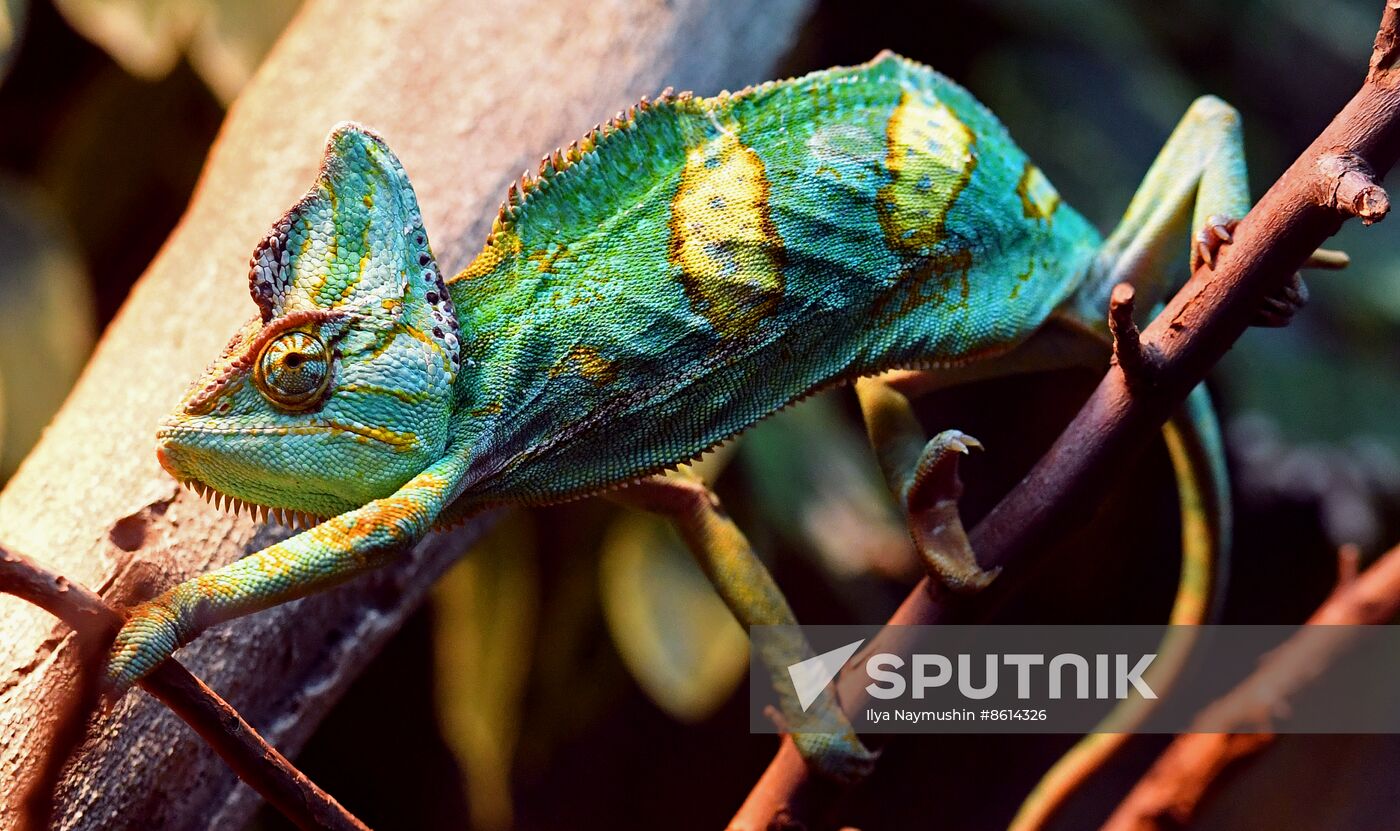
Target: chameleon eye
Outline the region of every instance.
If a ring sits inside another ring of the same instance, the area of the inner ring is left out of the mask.
[[[287,332],[271,340],[263,349],[255,365],[254,380],[261,392],[275,404],[285,409],[304,410],[316,405],[329,386],[330,372],[330,358],[324,343],[314,335],[303,332]]]

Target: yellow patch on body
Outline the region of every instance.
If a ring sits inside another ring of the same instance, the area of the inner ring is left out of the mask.
[[[1059,194],[1038,167],[1028,161],[1018,182],[1016,192],[1022,202],[1023,214],[1026,218],[1049,223],[1061,202]]]
[[[1036,263],[1034,259],[1028,261],[1026,269],[1018,275],[1015,283],[1013,283],[1008,299],[1014,300],[1018,297],[1023,285],[1027,283],[1035,273]]]
[[[570,252],[566,246],[555,244],[549,249],[543,249],[535,251],[529,254],[527,259],[536,265],[538,271],[542,273],[553,273],[557,262],[561,259],[567,257]]]
[[[520,238],[514,231],[509,230],[494,234],[492,241],[465,268],[446,282],[451,285],[460,281],[468,281],[490,275],[509,258],[520,253],[524,245]]]
[[[575,374],[600,385],[611,383],[617,376],[617,369],[613,363],[599,353],[595,348],[584,345],[574,345],[564,357],[549,368],[548,372],[549,378],[555,378],[568,374]]]
[[[393,495],[375,500],[354,512],[333,518],[310,529],[307,533],[311,539],[319,543],[357,556],[363,553],[357,543],[370,537],[377,531],[392,525],[412,525],[421,522],[425,511],[424,506],[440,502],[450,484],[444,477],[430,473],[421,473]]]
[[[419,440],[416,435],[410,432],[394,431],[383,427],[355,424],[327,419],[322,422],[323,426],[335,433],[347,433],[366,441],[373,441],[385,444],[399,452],[412,451]]]
[[[420,404],[429,400],[431,393],[426,390],[411,391],[364,383],[347,383],[335,388],[335,394],[357,394],[390,397],[408,404]]]
[[[770,215],[769,184],[762,161],[756,152],[742,143],[730,130],[724,132],[688,152],[681,182],[671,204],[669,259],[680,271],[680,279],[692,308],[707,319],[723,337],[751,334],[776,311],[784,293],[783,244]]]
[[[906,92],[886,125],[886,167],[891,179],[877,194],[876,210],[887,246],[911,259],[912,264],[875,304],[872,314],[883,323],[912,314],[924,306],[954,302],[954,308],[966,308],[970,294],[969,273],[973,264],[972,252],[966,248],[940,250],[939,245],[944,239],[947,215],[968,184],[976,167],[975,135],[944,103],[927,99],[915,92]]]
[[[877,212],[887,242],[893,250],[930,255],[944,235],[947,214],[970,180],[976,164],[974,149],[976,136],[944,103],[925,99],[915,92],[905,92],[899,105],[889,119],[886,130],[886,166],[892,178],[877,194]]]

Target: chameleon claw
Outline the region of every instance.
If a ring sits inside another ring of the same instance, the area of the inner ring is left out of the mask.
[[[1213,215],[1208,218],[1204,227],[1198,232],[1193,249],[1191,266],[1193,271],[1202,263],[1213,270],[1217,255],[1221,247],[1233,241],[1233,231],[1238,225],[1238,220],[1221,215]]]
[[[842,784],[855,784],[867,778],[873,771],[880,752],[868,750],[852,732],[841,734],[802,732],[789,734],[805,760],[819,774]]]
[[[974,592],[986,587],[996,576],[1000,569],[983,570],[976,560],[960,518],[958,507],[962,486],[958,473],[958,459],[976,449],[983,449],[983,443],[960,430],[947,430],[937,435],[925,446],[904,495],[904,499],[911,535],[921,556],[930,572],[953,591]]]
[[[1308,303],[1309,295],[1307,287],[1300,274],[1294,273],[1289,281],[1273,293],[1264,298],[1251,321],[1251,325],[1266,328],[1278,328],[1288,325],[1296,313]]]

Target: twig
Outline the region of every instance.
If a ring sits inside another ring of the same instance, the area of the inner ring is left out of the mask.
[[[1140,333],[1133,317],[1135,312],[1135,289],[1130,282],[1121,282],[1111,291],[1108,323],[1113,342],[1113,359],[1122,369],[1129,383],[1150,383],[1155,366],[1154,355],[1140,342]]]
[[[1356,580],[1360,572],[1360,548],[1355,544],[1350,543],[1340,546],[1337,552],[1337,577],[1336,588],[1339,590],[1347,587]]]
[[[1349,215],[1375,222],[1389,206],[1375,178],[1391,168],[1400,152],[1400,70],[1393,65],[1400,50],[1400,0],[1390,0],[1386,7],[1369,76],[1356,95],[1249,212],[1211,268],[1201,267],[1140,336],[1142,348],[1154,350],[1153,384],[1130,384],[1122,365],[1112,365],[1092,395],[1045,456],[971,533],[973,547],[985,568],[1003,567],[1005,573],[987,590],[971,599],[957,597],[925,578],[865,648],[905,655],[893,626],[951,622],[993,606],[1038,564],[1039,554],[1089,512],[1072,508],[1093,505],[1116,481],[1125,461],[1144,447],[1169,416],[1247,328],[1264,298],[1281,287]],[[730,824],[733,831],[801,827],[804,818],[818,815],[836,797],[834,786],[810,778],[789,742],[785,742]],[[858,713],[866,700],[862,682],[851,673],[839,679],[839,697],[849,713]]]
[[[1288,701],[1328,668],[1352,634],[1346,630],[1305,628],[1267,656],[1248,678],[1197,717],[1198,725],[1236,725],[1253,728],[1249,733],[1188,733],[1177,737],[1139,781],[1105,824],[1104,831],[1157,831],[1186,827],[1203,801],[1224,772],[1273,743],[1274,733],[1258,731],[1277,713],[1286,709]],[[1347,553],[1338,552],[1342,580],[1331,595],[1306,622],[1311,626],[1384,624],[1400,612],[1400,546],[1395,547],[1364,572],[1347,578]]]
[[[368,831],[368,827],[302,773],[254,730],[235,710],[175,660],[168,660],[141,682],[143,687],[192,727],[228,764],[233,771],[299,828]],[[41,566],[29,558],[0,546],[0,590],[41,607],[60,619],[82,637],[106,644],[122,622],[122,616],[94,593]],[[31,806],[50,797],[48,790],[30,795]],[[35,787],[52,788],[47,776],[41,775]],[[79,705],[76,715],[85,717],[91,708]]]

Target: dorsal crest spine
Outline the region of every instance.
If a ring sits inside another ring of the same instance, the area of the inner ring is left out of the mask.
[[[656,117],[704,106],[701,100],[688,91],[676,93],[668,86],[653,100],[644,96],[635,104],[606,122],[596,125],[581,138],[542,157],[536,173],[524,172],[518,181],[512,182],[496,216],[486,242],[487,247],[493,246],[500,235],[513,229],[530,200],[548,189],[555,178],[598,153],[600,149]]]
[[[579,140],[542,157],[536,172],[525,171],[517,181],[512,182],[494,220],[486,241],[486,248],[493,248],[500,237],[518,227],[522,213],[536,197],[547,191],[554,180],[589,159],[598,157],[601,149],[645,126],[654,119],[723,108],[742,98],[761,95],[781,87],[792,87],[794,83],[815,84],[846,81],[872,68],[885,65],[895,72],[932,72],[925,67],[886,50],[866,63],[850,67],[839,67],[810,74],[799,79],[772,80],[732,92],[725,90],[710,98],[699,98],[689,91],[676,93],[668,86],[653,100],[643,97],[635,104],[606,122],[596,125]]]

